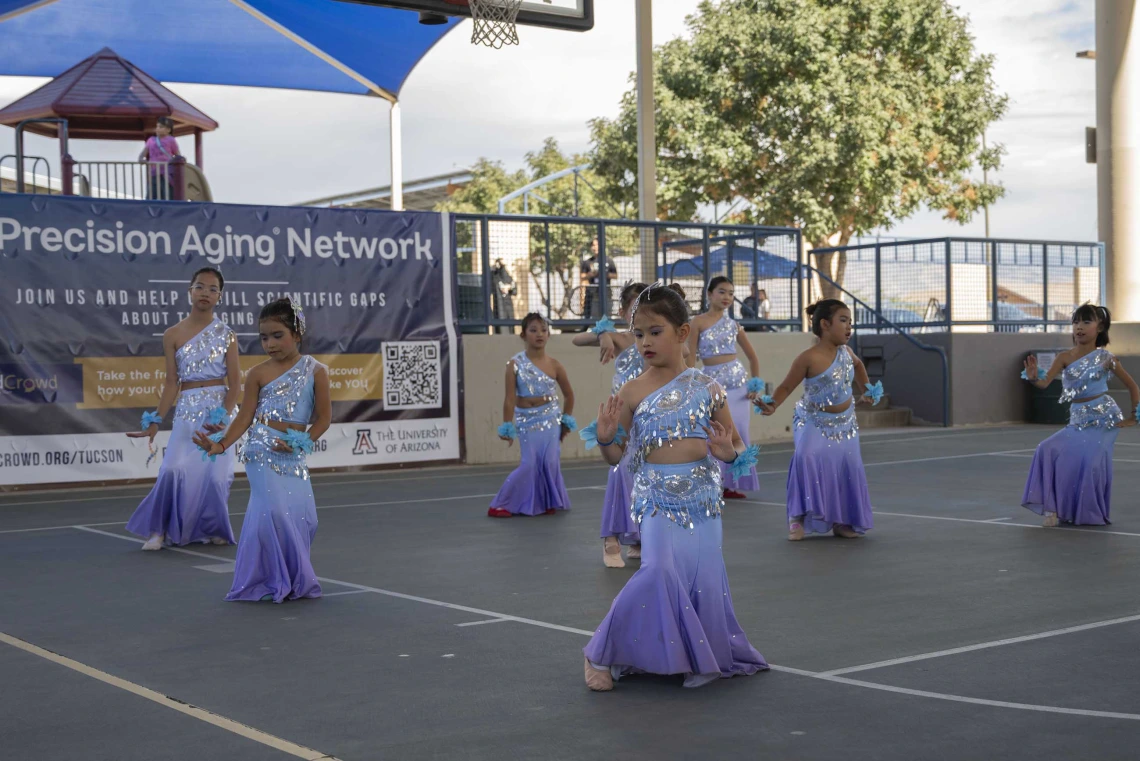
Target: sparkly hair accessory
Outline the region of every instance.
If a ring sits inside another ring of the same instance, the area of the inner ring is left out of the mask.
[[[300,304],[291,297],[289,301],[294,316],[295,330],[301,337],[305,336],[307,324],[305,315]]]
[[[648,296],[654,288],[663,287],[661,281],[656,281],[648,286],[637,296],[630,314],[629,324],[632,329],[636,314],[642,302],[642,300]]]

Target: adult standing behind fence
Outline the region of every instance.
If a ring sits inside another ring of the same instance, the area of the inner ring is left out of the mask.
[[[766,321],[770,319],[770,302],[764,289],[758,289],[756,283],[752,282],[752,294],[741,303],[741,316],[746,319],[758,319]],[[744,329],[749,332],[761,331],[766,332],[771,331],[772,327],[768,325],[749,326]]]
[[[170,170],[169,163],[177,156],[181,156],[177,142],[172,135],[173,121],[167,117],[160,117],[157,122],[155,135],[148,138],[139,156],[139,162],[149,162],[149,176],[148,199],[155,200],[174,200],[173,187],[170,180]]]
[[[603,310],[598,298],[598,288],[600,272],[598,260],[599,248],[599,242],[596,237],[591,244],[591,255],[583,260],[580,269],[580,283],[584,290],[582,318],[597,319],[604,316],[608,316],[608,309]],[[607,261],[607,280],[611,282],[617,279],[618,274],[616,265],[611,261]]]

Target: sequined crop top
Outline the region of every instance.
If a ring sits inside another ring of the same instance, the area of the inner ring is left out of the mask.
[[[1065,402],[1099,396],[1108,392],[1108,383],[1116,367],[1116,357],[1103,348],[1099,348],[1067,366],[1061,373],[1063,389],[1060,401]]]
[[[219,379],[226,377],[226,354],[230,346],[236,339],[234,332],[215,316],[212,322],[177,350],[175,354],[179,382],[189,382]]]
[[[629,443],[630,451],[629,468],[632,473],[638,471],[654,451],[675,441],[688,438],[707,439],[704,428],[708,426],[715,411],[726,405],[726,394],[719,384],[707,375],[693,368],[689,368],[665,385],[646,396],[634,411]]]
[[[545,373],[530,360],[523,351],[511,358],[515,366],[516,388],[516,395],[521,398],[540,397],[555,397],[557,389],[557,383],[555,379]]]
[[[315,402],[315,390],[314,373],[320,365],[312,356],[303,355],[293,367],[271,382],[261,388],[254,418],[300,424],[308,424],[312,416]]]
[[[612,393],[616,394],[624,384],[639,376],[644,371],[644,360],[635,343],[618,354],[614,361],[615,367],[615,373],[612,384]]]
[[[803,402],[808,406],[816,408],[829,407],[842,404],[852,397],[852,385],[854,378],[854,364],[850,352],[846,346],[840,346],[831,365],[821,374],[805,379],[803,383]]]
[[[702,359],[737,353],[736,344],[739,331],[739,325],[725,314],[717,323],[707,329],[700,332],[698,339],[698,356]]]

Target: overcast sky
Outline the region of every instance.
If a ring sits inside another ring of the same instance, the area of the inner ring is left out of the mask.
[[[470,46],[468,21],[446,37],[415,70],[402,91],[406,181],[463,168],[482,155],[515,167],[548,136],[556,137],[565,149],[578,152],[588,147],[587,119],[615,115],[635,62],[633,0],[598,1],[596,29],[586,34],[522,28],[519,47],[497,51]],[[1084,128],[1095,123],[1095,64],[1074,58],[1077,50],[1094,48],[1094,0],[960,0],[957,4],[970,18],[979,49],[997,56],[996,81],[1012,100],[1008,115],[990,133],[991,141],[1005,143],[1009,153],[1000,176],[1008,195],[991,210],[992,235],[1093,241],[1096,237],[1095,167],[1084,163]],[[216,200],[224,202],[286,204],[388,184],[388,105],[378,98],[262,89],[173,84],[171,88],[218,121],[222,128],[205,138],[206,167]],[[925,212],[899,224],[889,235],[982,235],[981,220],[964,228]],[[684,17],[695,9],[697,0],[655,0],[654,33],[658,43],[684,32]],[[82,159],[134,158],[138,145],[86,141],[74,144],[71,154]],[[46,80],[0,77],[0,107],[25,94]],[[41,138],[30,137],[28,151],[51,156],[58,148]],[[0,131],[0,154],[13,152],[13,131]],[[192,140],[182,139],[183,152],[192,154]]]

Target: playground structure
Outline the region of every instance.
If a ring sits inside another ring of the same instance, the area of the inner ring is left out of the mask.
[[[216,130],[219,124],[108,47],[104,48],[0,111],[0,124],[16,128],[16,153],[0,157],[0,170],[11,161],[7,185],[0,190],[121,199],[146,199],[152,176],[161,178],[157,200],[213,200],[203,169],[203,132]],[[76,160],[70,153],[71,139],[121,140],[142,143],[154,132],[158,119],[165,117],[173,122],[173,136],[194,135],[195,161],[191,164],[179,155],[166,162]],[[53,182],[49,161],[43,157],[26,155],[23,136],[28,132],[58,139],[60,176]]]

